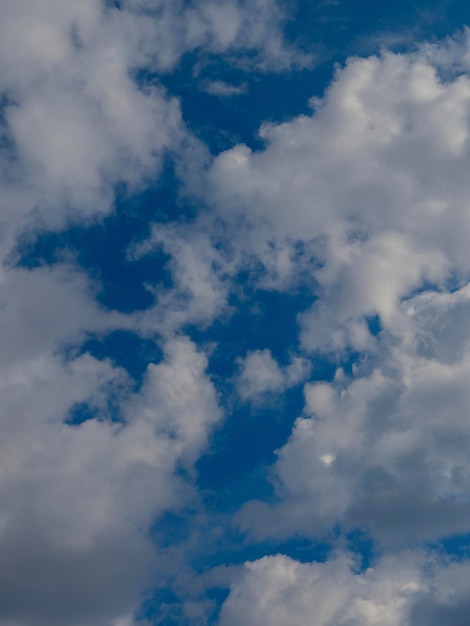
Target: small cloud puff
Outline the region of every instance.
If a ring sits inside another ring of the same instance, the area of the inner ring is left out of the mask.
[[[238,361],[240,371],[237,382],[237,387],[240,397],[245,400],[259,400],[261,396],[281,394],[285,390],[298,384],[307,378],[311,370],[311,365],[309,361],[300,357],[294,357],[289,365],[283,367],[274,359],[269,349],[249,351],[245,358]]]
[[[247,91],[248,87],[247,83],[242,83],[239,85],[235,85],[219,80],[214,81],[207,81],[203,82],[201,88],[208,93],[215,96],[222,97],[230,97],[245,94]]]

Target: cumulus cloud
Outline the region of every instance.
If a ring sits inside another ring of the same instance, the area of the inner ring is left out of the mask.
[[[86,624],[108,624],[110,619],[136,607],[145,580],[151,580],[157,557],[146,530],[161,512],[181,506],[191,497],[190,486],[174,473],[180,463],[189,467],[201,448],[210,427],[220,416],[214,389],[205,374],[206,360],[189,340],[179,338],[166,343],[166,358],[158,365],[149,365],[142,390],[132,395],[125,372],[85,354],[65,363],[59,356],[32,360],[2,379],[2,457],[0,481],[1,517],[0,543],[2,591],[0,623],[21,625],[61,623]],[[95,417],[82,422],[63,422],[72,407],[84,403],[95,407]],[[110,399],[121,406],[121,417],[117,421]]]
[[[202,56],[237,54],[243,68],[282,69],[301,62],[301,56],[284,44],[281,26],[285,16],[275,2],[258,1],[257,20],[251,19],[251,8],[242,2],[129,2],[21,0],[4,2],[0,11],[0,227],[0,341],[1,432],[0,491],[0,623],[10,626],[63,624],[121,626],[134,623],[132,615],[157,569],[157,556],[147,531],[162,512],[179,507],[192,499],[192,467],[205,444],[208,433],[221,415],[204,356],[191,341],[175,333],[189,318],[200,322],[214,316],[222,306],[221,285],[210,277],[211,255],[197,239],[185,246],[175,236],[165,238],[169,254],[174,254],[178,278],[175,293],[162,296],[158,316],[121,315],[99,306],[95,298],[100,288],[69,263],[30,268],[16,266],[20,237],[66,226],[71,218],[83,225],[112,211],[117,186],[131,194],[148,181],[157,181],[165,157],[185,161],[188,151],[204,160],[205,150],[184,127],[179,103],[160,86],[158,75],[172,70],[184,54],[195,50]],[[82,352],[86,337],[124,328],[153,337],[162,331],[163,362],[149,365],[141,389],[135,391],[129,374],[109,361]],[[186,296],[194,304],[188,317],[180,301]],[[172,323],[163,319],[170,309],[176,315]]]
[[[312,113],[281,124],[264,125],[259,133],[267,145],[256,152],[241,144],[217,156],[208,173],[204,195],[239,240],[240,249],[266,265],[264,250],[290,248],[296,270],[282,286],[291,285],[301,272],[309,273],[315,303],[298,317],[301,343],[308,352],[340,361],[354,355],[356,362],[349,375],[339,368],[333,382],[306,385],[304,413],[297,421],[289,442],[279,450],[274,475],[278,504],[249,503],[238,518],[243,527],[261,536],[301,532],[313,538],[329,533],[338,523],[346,528],[367,527],[383,545],[434,539],[468,531],[467,407],[468,347],[466,314],[470,260],[468,253],[468,166],[470,87],[468,75],[468,35],[457,45],[424,46],[413,53],[351,59],[337,74],[323,99],[312,100]],[[283,379],[276,363],[258,353],[265,366],[252,377],[253,385],[271,389]],[[370,319],[378,318],[377,330],[371,330]],[[300,245],[304,256],[294,256]]]
[[[2,134],[5,138],[0,155],[3,173],[1,192],[10,229],[23,228],[25,218],[53,227],[62,226],[70,212],[87,217],[108,212],[112,207],[114,187],[120,182],[133,188],[145,180],[157,178],[162,159],[169,150],[183,158],[191,139],[182,122],[179,103],[168,95],[155,80],[140,85],[135,77],[138,72],[156,73],[171,70],[185,53],[197,49],[216,54],[231,52],[259,52],[258,64],[283,68],[294,62],[295,51],[289,52],[282,42],[282,11],[273,0],[259,0],[256,20],[252,20],[252,7],[233,1],[217,3],[199,1],[186,6],[183,2],[123,2],[120,8],[96,0],[62,3],[55,0],[21,1],[3,4],[0,31],[0,92],[2,96]]]
[[[300,357],[294,357],[289,365],[281,367],[273,357],[269,349],[250,351],[244,359],[239,360],[240,371],[238,379],[238,392],[243,399],[255,399],[265,394],[273,395],[280,394],[288,388],[296,385],[303,381],[309,375],[311,367],[308,361]]]
[[[189,324],[209,325],[228,308],[227,298],[231,288],[230,281],[235,270],[234,264],[222,250],[216,248],[210,233],[191,224],[171,225],[156,224],[152,227],[150,236],[144,241],[130,248],[128,252],[128,259],[132,262],[159,249],[169,256],[168,267],[171,274],[172,284],[166,288],[159,285],[154,285],[149,281],[147,288],[155,295],[156,305],[144,313],[139,320],[139,330],[158,332],[164,335],[171,334]]]
[[[113,202],[115,185],[121,183],[133,188],[148,177],[157,177],[163,156],[169,149],[177,147],[186,136],[178,104],[157,86],[140,86],[132,76],[146,61],[145,39],[149,24],[140,16],[107,8],[96,0],[63,4],[52,0],[31,3],[22,0],[3,4],[0,31],[0,92],[2,96],[2,133],[5,137],[0,154],[3,172],[1,188],[3,220],[7,227],[3,237],[4,248],[25,227],[62,227],[70,216],[85,218],[110,212]]]
[[[296,245],[308,245],[311,273],[318,302],[302,320],[302,341],[309,350],[330,350],[334,342],[340,351],[348,346],[362,350],[372,341],[360,319],[364,316],[378,314],[384,324],[388,323],[402,298],[425,283],[441,284],[452,275],[464,276],[469,272],[467,195],[469,78],[464,72],[442,80],[443,65],[465,65],[468,43],[457,48],[441,46],[439,59],[435,49],[427,47],[409,55],[385,53],[380,57],[351,59],[337,74],[323,99],[312,99],[313,112],[284,123],[264,125],[259,133],[267,146],[255,152],[240,144],[216,157],[210,170],[205,195],[221,216],[229,222],[242,216],[252,226],[247,237],[244,232],[240,245],[251,251],[266,249],[267,244],[290,248],[293,254]]]
[[[338,367],[334,380],[305,384],[305,408],[272,468],[276,501],[248,503],[236,521],[256,536],[327,535],[334,529],[366,528],[388,553],[367,572],[358,572],[349,556],[339,553],[323,564],[298,563],[280,555],[246,565],[234,581],[220,618],[221,625],[307,623],[344,626],[355,624],[461,624],[468,605],[468,563],[442,563],[417,553],[393,552],[412,541],[420,543],[468,531],[470,475],[468,468],[468,378],[470,373],[468,160],[470,91],[468,40],[418,48],[416,52],[351,59],[337,74],[323,98],[311,100],[312,114],[261,127],[262,150],[239,145],[217,156],[204,172],[209,153],[185,127],[179,102],[160,86],[157,76],[174,69],[186,53],[194,53],[196,74],[217,55],[241,69],[279,71],[311,62],[286,44],[281,29],[288,16],[274,0],[175,1],[125,0],[121,2],[22,0],[3,4],[0,25],[1,150],[0,209],[0,390],[0,623],[9,626],[132,624],[142,591],[150,585],[161,557],[149,539],[149,527],[165,512],[195,502],[195,464],[221,414],[205,355],[182,331],[193,325],[203,328],[230,312],[229,296],[244,271],[257,289],[288,291],[301,284],[309,290],[309,308],[298,312],[299,336],[304,353],[340,360],[355,356],[351,369]],[[152,227],[149,238],[129,251],[129,263],[158,248],[168,256],[169,285],[147,283],[156,303],[143,313],[124,316],[97,305],[95,285],[69,264],[30,268],[13,266],[14,251],[23,232],[63,228],[71,217],[83,223],[112,211],[117,185],[133,193],[149,180],[155,181],[168,154],[177,161],[187,189],[207,205],[193,222]],[[163,361],[149,364],[138,390],[125,370],[82,351],[85,337],[124,327],[161,342]],[[281,366],[268,349],[248,352],[239,362],[238,392],[246,401],[281,392],[309,378],[308,362],[300,356]],[[209,613],[201,604],[186,602],[187,619],[204,620]],[[205,87],[220,96],[237,93],[216,79]],[[370,319],[377,317],[379,332],[372,331]]]
[[[310,536],[322,536],[338,522],[350,528],[366,527],[385,545],[428,540],[468,531],[468,499],[469,481],[466,454],[469,433],[466,408],[468,404],[467,382],[469,362],[467,316],[468,286],[452,294],[423,293],[403,303],[394,331],[383,335],[368,359],[356,366],[351,378],[339,369],[332,383],[310,383],[306,385],[304,415],[297,420],[289,442],[279,451],[276,466],[280,502],[274,517],[270,506],[259,503],[247,505],[241,516],[242,522],[262,535],[300,530]]]
[[[301,563],[282,555],[267,557],[246,565],[233,583],[228,598],[222,608],[220,626],[236,626],[247,622],[253,626],[282,626],[287,623],[297,626],[312,624],[319,626],[404,626],[444,623],[453,626],[464,624],[464,617],[468,608],[468,563],[447,563],[420,553],[401,553],[384,557],[375,565],[363,572],[358,571],[350,555],[340,552],[323,563]]]

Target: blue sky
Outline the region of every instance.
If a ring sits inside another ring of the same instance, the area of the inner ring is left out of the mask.
[[[470,286],[469,220],[470,112],[470,10],[457,1],[404,3],[288,0],[14,0],[0,7],[0,286],[0,626],[446,626],[467,624],[470,592],[470,468],[469,464]]]

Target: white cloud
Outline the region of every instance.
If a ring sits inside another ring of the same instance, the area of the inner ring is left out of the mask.
[[[439,77],[442,64],[466,66],[468,43],[459,47],[423,48],[416,53],[352,59],[339,71],[323,99],[312,100],[313,112],[284,123],[266,125],[259,131],[267,146],[256,152],[241,144],[214,159],[203,193],[226,222],[238,224],[241,215],[251,226],[240,235],[239,246],[254,255],[270,246],[290,250],[296,270],[287,274],[291,283],[301,270],[310,272],[318,302],[302,319],[302,341],[309,350],[367,349],[373,342],[361,317],[378,313],[383,324],[389,324],[400,301],[425,283],[443,284],[451,275],[466,276],[470,269],[467,240],[470,227],[467,208],[468,186],[468,111],[470,104],[470,81],[465,73],[442,81]],[[307,246],[303,266],[294,256],[295,244]],[[267,263],[264,252],[258,253],[262,263]]]
[[[165,360],[157,365],[149,365],[142,391],[130,395],[125,372],[85,354],[66,363],[58,356],[44,356],[24,363],[2,381],[0,492],[0,548],[2,581],[0,623],[28,624],[108,624],[111,618],[136,607],[143,585],[148,583],[158,562],[146,531],[162,511],[181,506],[192,497],[190,485],[174,473],[180,462],[189,468],[204,444],[209,428],[220,416],[213,387],[205,374],[206,360],[189,340],[182,338],[167,342]],[[98,416],[75,426],[63,422],[68,412],[75,404],[85,402],[97,408]],[[123,422],[116,422],[109,400],[120,404]]]
[[[261,131],[267,147],[254,152],[242,144],[216,157],[200,190],[230,231],[240,266],[256,256],[268,274],[283,255],[286,270],[270,288],[286,289],[309,272],[316,300],[311,309],[298,317],[303,348],[338,359],[354,350],[368,356],[354,366],[351,378],[339,370],[332,384],[306,388],[305,415],[298,419],[290,440],[281,450],[274,470],[280,504],[250,503],[240,515],[241,524],[261,536],[301,532],[314,537],[328,532],[337,522],[349,528],[366,526],[384,544],[427,540],[468,531],[468,474],[465,457],[468,430],[466,419],[468,363],[466,287],[450,292],[466,283],[470,274],[468,196],[470,82],[467,73],[440,76],[450,68],[468,69],[468,37],[458,46],[422,47],[416,53],[353,59],[337,75],[323,99],[312,102],[314,112],[282,124],[264,126]],[[255,355],[264,365],[245,378],[245,395],[282,385],[282,372],[269,354]],[[377,337],[369,329],[368,320],[377,314],[382,331]],[[304,256],[295,255],[299,244]],[[426,295],[415,295],[427,287]]]
[[[334,382],[306,384],[304,416],[298,419],[289,442],[279,451],[275,471],[280,503],[273,507],[259,503],[248,504],[240,515],[241,524],[261,535],[282,534],[300,531],[312,537],[326,535],[335,523],[343,524],[346,528],[367,527],[378,540],[388,546],[411,541],[425,541],[468,531],[470,477],[466,451],[470,433],[467,422],[469,359],[468,328],[468,287],[451,294],[425,293],[403,303],[393,329],[382,337],[368,359],[357,365],[351,378],[339,370]]]
[[[158,87],[139,87],[132,74],[143,66],[147,57],[145,40],[151,23],[140,16],[121,11],[105,10],[103,4],[95,0],[63,3],[52,0],[37,2],[21,1],[3,3],[0,25],[0,93],[2,97],[3,132],[8,140],[2,144],[0,159],[4,173],[1,180],[2,218],[8,226],[3,238],[4,254],[8,252],[9,230],[15,237],[25,226],[61,228],[71,216],[86,218],[110,212],[114,198],[114,185],[122,182],[133,188],[148,177],[157,178],[162,158],[167,150],[178,146],[187,136],[180,114],[179,104]]]
[[[237,626],[242,623],[248,623],[252,626],[283,626],[288,623],[297,626],[404,626],[444,623],[449,626],[460,626],[465,623],[468,607],[468,563],[446,563],[430,555],[415,553],[402,553],[384,557],[374,566],[361,573],[356,571],[351,556],[340,552],[323,563],[300,563],[282,555],[267,557],[246,565],[231,587],[231,591],[222,609],[220,626]]]
[[[134,76],[140,70],[153,74],[171,70],[185,53],[199,49],[202,53],[239,55],[247,51],[262,68],[283,69],[301,58],[294,50],[288,50],[282,41],[281,25],[284,14],[273,0],[259,0],[254,20],[251,5],[229,0],[219,3],[201,1],[188,4],[181,2],[125,2],[120,10],[105,5],[98,0],[72,1],[65,4],[56,0],[20,0],[3,3],[0,25],[0,90],[2,97],[3,133],[8,140],[2,147],[0,159],[5,174],[0,192],[13,236],[33,219],[35,226],[62,227],[71,213],[77,218],[104,214],[112,209],[115,184],[124,183],[133,188],[148,179],[157,180],[162,159],[171,150],[182,160],[190,150],[192,159],[197,142],[187,132],[181,119],[179,103],[156,84],[141,87]],[[11,243],[4,237],[4,247]]]
[[[240,523],[259,535],[301,533],[315,537],[339,523],[347,528],[366,527],[387,547],[411,540],[424,541],[468,530],[470,474],[468,470],[469,287],[446,293],[448,279],[462,286],[470,272],[468,196],[470,81],[468,77],[468,41],[457,45],[422,47],[417,53],[353,59],[336,76],[324,99],[312,101],[313,114],[261,129],[266,149],[255,151],[240,145],[216,157],[207,176],[200,175],[200,195],[212,205],[217,229],[206,214],[189,226],[154,228],[148,241],[134,251],[137,256],[159,245],[169,257],[173,284],[168,290],[151,285],[156,305],[141,315],[125,316],[106,311],[95,302],[94,286],[70,266],[28,269],[3,265],[0,277],[0,580],[0,625],[12,626],[132,624],[132,613],[159,564],[146,532],[158,515],[192,501],[191,470],[220,414],[205,355],[179,331],[187,324],[207,325],[227,311],[228,294],[239,269],[261,264],[256,286],[284,291],[302,281],[313,287],[316,303],[298,319],[303,348],[336,356],[350,349],[368,353],[349,378],[339,369],[335,381],[305,386],[306,406],[273,469],[279,496],[278,505],[251,504],[240,513]],[[156,84],[144,87],[134,78],[140,70],[155,73],[172,70],[186,52],[198,52],[201,67],[215,54],[243,67],[278,71],[309,60],[286,46],[281,33],[285,16],[273,0],[180,2],[127,0],[119,11],[94,0],[5,2],[0,12],[0,91],[2,96],[1,259],[8,257],[24,229],[62,228],[70,216],[86,220],[112,210],[116,183],[135,189],[149,179],[156,180],[163,158],[170,152],[185,162],[179,171],[199,174],[207,152],[186,131],[177,101]],[[319,624],[404,624],[411,614],[415,624],[463,623],[466,565],[450,565],[435,575],[432,594],[417,558],[386,557],[374,572],[354,573],[346,556],[321,564],[300,564],[278,556],[249,565],[234,585],[221,617],[221,624],[305,624],[314,610]],[[103,333],[119,327],[163,338],[164,361],[148,366],[142,389],[132,393],[128,375],[110,362],[79,354],[86,333]],[[249,353],[242,365],[238,388],[244,398],[283,391],[309,375],[305,360],[297,358],[282,368],[268,350]],[[66,421],[79,404],[89,405],[97,415],[80,425]],[[366,317],[379,315],[383,331],[377,338],[369,330]],[[221,217],[230,228],[221,238],[231,239],[228,251],[218,248]],[[201,605],[186,603],[187,614],[199,620]],[[228,95],[227,85],[215,81],[211,89]],[[416,295],[416,291],[433,284],[440,290]],[[455,67],[464,74],[439,78]]]
[[[152,0],[126,0],[123,4],[125,8],[140,12],[144,9],[153,19],[153,25],[157,35],[154,49],[157,66],[161,71],[171,68],[183,54],[189,51],[198,50],[204,55],[222,54],[228,56],[230,61],[248,69],[255,68],[262,71],[282,71],[294,66],[304,67],[311,64],[313,58],[300,52],[285,42],[282,28],[286,20],[290,17],[282,3],[272,0],[256,0],[249,2],[242,0],[196,0],[188,4],[178,0],[161,0],[156,3]]]
[[[129,261],[133,261],[157,249],[163,250],[170,257],[168,267],[171,273],[172,285],[167,288],[149,283],[146,287],[155,294],[156,302],[154,307],[146,311],[139,319],[139,328],[141,332],[158,332],[164,335],[170,334],[183,328],[186,324],[193,323],[206,326],[228,309],[227,298],[230,288],[230,281],[233,271],[232,267],[233,263],[223,252],[215,247],[210,234],[192,224],[172,225],[155,224],[148,239],[132,247],[128,252]]]
[[[161,363],[149,365],[140,391],[134,394],[128,374],[106,360],[101,361],[80,352],[79,346],[89,333],[101,335],[118,328],[140,331],[139,316],[127,316],[104,310],[94,299],[99,286],[90,282],[73,267],[58,264],[50,268],[3,268],[1,280],[0,335],[0,384],[2,399],[0,414],[0,572],[2,581],[0,623],[27,626],[47,624],[108,625],[112,619],[137,608],[143,590],[155,578],[160,559],[146,532],[162,512],[179,507],[193,500],[192,481],[177,476],[177,469],[183,464],[188,477],[210,429],[220,417],[215,391],[205,372],[207,358],[185,337],[168,337],[164,344],[165,356]],[[67,423],[81,405],[90,408],[89,419],[80,425]]]
[[[20,236],[65,227],[71,218],[83,224],[112,211],[117,184],[133,193],[149,180],[158,181],[162,162],[169,153],[186,172],[194,161],[206,159],[206,150],[186,130],[178,103],[159,84],[155,76],[172,70],[186,52],[196,52],[203,62],[217,54],[246,68],[278,71],[308,60],[283,42],[282,31],[284,15],[274,0],[257,0],[254,20],[252,4],[227,0],[223,2],[123,2],[120,9],[100,0],[5,0],[0,9],[0,261],[0,392],[0,624],[7,626],[75,625],[102,626],[131,624],[142,593],[153,582],[159,559],[147,531],[160,514],[192,501],[193,464],[204,447],[209,431],[221,415],[212,383],[206,373],[207,359],[188,338],[174,334],[187,322],[207,323],[225,308],[226,287],[213,270],[219,261],[205,236],[165,233],[165,249],[173,258],[175,289],[159,295],[157,308],[142,315],[121,315],[99,306],[95,298],[101,285],[90,282],[71,263],[35,268],[13,267]],[[88,334],[102,335],[120,327],[153,337],[161,331],[165,356],[161,363],[149,365],[141,389],[134,393],[127,373],[110,362],[80,352]],[[80,406],[90,408],[90,419],[80,424],[68,423]],[[137,77],[143,73],[153,78],[146,84]]]
[[[246,93],[247,89],[247,84],[243,83],[239,85],[235,85],[219,80],[213,81],[207,81],[202,84],[202,89],[208,93],[213,94],[211,95],[222,97],[222,98],[240,95]]]
[[[178,442],[178,452],[184,462],[194,462],[200,452],[210,428],[221,416],[213,385],[205,374],[207,359],[190,340],[183,337],[168,340],[166,347],[167,359],[162,363],[148,366],[146,382],[138,396],[127,410],[132,414],[136,412],[146,420],[156,420],[156,434]]]
[[[52,268],[4,268],[1,283],[0,331],[3,349],[0,358],[0,384],[2,399],[0,414],[0,577],[2,581],[0,623],[17,626],[66,623],[108,625],[112,618],[135,609],[146,586],[158,570],[158,556],[147,535],[147,530],[161,512],[181,506],[192,498],[191,484],[176,476],[175,471],[181,463],[189,470],[205,442],[209,429],[221,417],[214,390],[205,373],[207,359],[184,337],[168,339],[164,345],[166,357],[159,365],[149,365],[141,390],[134,394],[126,372],[77,350],[87,333],[103,333],[116,328],[134,329],[139,320],[101,309],[93,298],[96,288],[72,267],[56,265]],[[77,426],[66,423],[76,407],[84,404],[91,408],[91,419]]]
[[[264,394],[274,395],[281,394],[288,388],[296,385],[303,381],[310,373],[311,365],[307,360],[300,357],[294,357],[289,365],[281,367],[273,357],[269,349],[250,351],[244,359],[239,360],[240,371],[238,379],[238,392],[242,398],[255,400]]]
[[[0,340],[2,347],[0,358],[0,371],[3,375],[24,362],[46,354],[52,354],[64,346],[80,344],[88,333],[103,332],[119,327],[128,327],[132,325],[130,318],[120,314],[107,311],[98,305],[94,298],[97,286],[71,265],[57,265],[51,268],[41,267],[32,269],[20,268],[3,268],[0,280]]]

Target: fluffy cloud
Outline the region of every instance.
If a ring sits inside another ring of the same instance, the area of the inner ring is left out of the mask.
[[[463,626],[468,608],[468,563],[446,563],[421,554],[403,553],[382,558],[374,567],[362,572],[355,571],[354,563],[348,555],[339,553],[324,563],[300,563],[282,555],[267,557],[246,565],[231,587],[231,592],[222,609],[220,626],[236,626],[247,622],[253,626],[282,626],[287,623],[297,626],[391,626],[432,625],[445,622],[449,626]]]
[[[468,340],[468,287],[450,294],[423,293],[403,304],[393,330],[382,334],[375,349],[366,360],[356,365],[351,378],[338,368],[334,382],[306,384],[304,416],[298,419],[289,442],[277,453],[276,477],[280,500],[275,517],[269,505],[251,503],[245,508],[241,520],[261,534],[288,533],[300,530],[310,536],[321,536],[338,523],[350,528],[367,527],[379,540],[388,545],[412,540],[423,541],[468,531],[470,475],[468,471],[467,452],[469,433],[467,414],[469,361]]]
[[[221,414],[205,356],[180,330],[192,324],[205,327],[228,311],[228,297],[244,270],[259,288],[284,291],[300,284],[309,288],[313,306],[298,317],[302,350],[336,359],[361,353],[349,374],[339,367],[334,381],[305,385],[305,407],[272,470],[278,498],[274,504],[251,503],[239,514],[238,523],[258,535],[328,535],[332,528],[367,528],[387,549],[468,531],[470,474],[468,470],[469,288],[468,152],[470,93],[468,41],[423,47],[411,54],[351,59],[335,78],[323,99],[312,100],[312,113],[281,124],[264,125],[259,133],[266,147],[256,152],[241,144],[217,156],[204,174],[209,152],[186,130],[178,103],[157,82],[159,73],[172,71],[185,53],[194,52],[196,73],[217,54],[240,68],[280,70],[309,61],[285,45],[281,27],[287,16],[273,0],[184,2],[129,0],[123,2],[24,0],[4,3],[0,22],[1,178],[0,370],[0,625],[11,626],[131,624],[143,589],[150,585],[161,557],[149,541],[148,529],[162,513],[194,502],[194,465]],[[420,554],[386,555],[373,570],[358,574],[348,556],[339,554],[324,564],[300,564],[280,555],[247,565],[235,581],[221,615],[221,624],[309,624],[314,613],[317,625],[464,623],[467,564],[439,564],[428,576]],[[187,186],[209,205],[193,223],[154,227],[147,242],[134,247],[128,262],[159,247],[169,257],[170,285],[163,288],[148,281],[156,304],[141,314],[125,316],[102,309],[95,300],[97,287],[70,265],[29,269],[10,266],[18,237],[26,230],[62,228],[71,216],[86,221],[111,211],[117,184],[132,193],[148,180],[157,181],[163,159],[171,153]],[[162,341],[163,361],[148,365],[141,388],[135,391],[126,371],[81,351],[84,337],[123,327]],[[300,356],[282,368],[266,350],[249,352],[240,363],[239,393],[248,400],[303,382],[309,370]],[[201,620],[202,607],[186,602],[188,619]],[[205,83],[214,91],[229,93],[224,82]],[[374,315],[380,320],[380,334],[369,330]]]
[[[280,394],[288,388],[296,385],[303,381],[308,375],[310,371],[310,365],[308,361],[299,357],[294,357],[289,365],[281,367],[273,357],[269,349],[249,352],[245,358],[239,361],[239,365],[241,369],[238,380],[238,392],[243,399],[254,399],[265,394]]]
[[[313,114],[262,127],[260,134],[267,146],[256,152],[241,144],[219,155],[210,168],[204,193],[213,208],[239,238],[239,249],[257,258],[270,271],[265,250],[290,250],[295,269],[277,288],[288,288],[301,275],[310,275],[314,305],[298,317],[301,346],[310,353],[340,360],[360,353],[350,375],[339,368],[333,382],[306,385],[304,413],[297,421],[289,442],[279,450],[274,472],[279,504],[249,503],[240,514],[241,525],[263,536],[299,532],[317,538],[339,524],[347,528],[366,527],[385,545],[411,541],[425,541],[468,531],[469,479],[466,451],[469,433],[466,413],[468,366],[467,282],[470,274],[468,196],[470,82],[468,76],[468,34],[460,42],[421,47],[418,52],[348,60],[323,97],[312,101]],[[251,375],[253,387],[280,384],[281,374],[267,356],[255,356],[265,363],[266,381]],[[369,328],[372,317],[378,318],[379,334]],[[300,246],[304,256],[295,255]]]
[[[131,193],[148,180],[157,180],[162,161],[168,153],[183,161],[187,149],[204,156],[204,150],[190,137],[181,118],[179,103],[165,92],[156,79],[140,82],[136,76],[143,70],[149,75],[171,70],[185,52],[199,49],[203,55],[250,51],[260,69],[295,62],[295,54],[284,47],[279,27],[282,16],[270,3],[259,2],[258,21],[248,19],[248,7],[238,3],[138,3],[70,2],[21,0],[2,4],[0,25],[1,165],[0,188],[1,256],[0,289],[0,386],[3,394],[0,415],[0,535],[1,625],[20,626],[47,624],[131,624],[143,590],[150,584],[157,568],[156,552],[146,531],[162,512],[182,506],[193,498],[192,479],[178,476],[179,469],[188,477],[214,423],[221,417],[214,389],[205,372],[207,359],[188,339],[172,334],[187,318],[159,325],[141,316],[125,316],[105,310],[94,300],[100,285],[93,284],[70,264],[31,268],[13,267],[19,237],[26,231],[63,228],[71,217],[85,222],[112,210],[116,185],[124,184]],[[126,372],[109,362],[82,353],[81,345],[90,333],[102,335],[119,327],[154,336],[155,330],[165,331],[163,362],[149,365],[141,389],[136,393]],[[180,276],[180,292],[190,289],[198,322],[204,316],[208,291],[194,284],[191,249],[173,240]],[[183,313],[179,299],[169,294],[161,310]],[[214,287],[214,312],[221,306]],[[195,242],[196,251],[205,247]]]
[[[204,445],[209,429],[221,417],[214,389],[205,374],[207,360],[187,338],[169,336],[164,344],[165,358],[159,364],[149,364],[141,389],[136,393],[127,373],[107,360],[98,360],[79,348],[89,334],[101,336],[116,328],[147,332],[135,314],[126,316],[104,309],[94,300],[100,285],[92,283],[72,265],[59,264],[33,268],[2,266],[0,289],[0,331],[2,346],[0,361],[1,413],[0,511],[1,599],[0,623],[10,626],[71,623],[105,625],[137,608],[143,591],[158,571],[158,555],[149,538],[148,529],[163,511],[180,507],[193,499],[192,480],[177,476],[181,465],[190,476],[192,464]]]
[[[35,227],[62,227],[71,213],[84,218],[111,210],[115,185],[120,182],[133,187],[149,176],[157,177],[164,151],[179,145],[185,136],[178,103],[157,86],[140,87],[131,75],[143,66],[147,57],[145,39],[150,24],[137,15],[109,9],[95,0],[65,4],[51,0],[33,3],[22,0],[3,4],[0,32],[0,91],[2,95],[2,130],[5,137],[0,155],[4,172],[1,188],[8,226],[14,232],[32,223]]]
[[[155,296],[156,301],[155,306],[144,313],[139,320],[140,331],[148,330],[166,335],[176,331],[191,323],[206,326],[228,309],[227,298],[230,291],[230,280],[233,276],[233,264],[221,250],[216,248],[211,235],[190,224],[175,225],[167,226],[159,224],[152,226],[150,237],[128,250],[128,258],[132,262],[159,249],[169,256],[168,268],[171,274],[172,284],[166,288],[159,285],[152,285],[150,281],[147,287]]]
[[[181,463],[189,468],[204,442],[209,428],[220,416],[213,387],[205,374],[206,360],[189,340],[179,338],[166,343],[166,358],[157,365],[149,365],[142,390],[131,394],[125,372],[86,354],[65,362],[58,356],[35,358],[2,379],[0,494],[1,512],[0,549],[2,565],[0,575],[2,581],[0,623],[22,626],[33,624],[109,624],[109,620],[136,607],[144,583],[152,579],[156,555],[146,531],[162,511],[181,506],[191,497],[190,485],[174,472]],[[63,421],[76,404],[84,403],[94,409],[94,417],[81,423]],[[110,401],[120,406],[120,419],[116,420],[116,412]]]
[[[199,49],[211,54],[242,53],[259,54],[257,62],[260,66],[284,68],[295,62],[296,53],[284,47],[280,26],[284,16],[274,0],[259,0],[255,20],[251,6],[228,0],[222,3],[205,2],[124,2],[119,6],[97,0],[62,3],[55,0],[4,2],[0,30],[0,77],[2,146],[0,160],[3,172],[0,191],[9,230],[2,238],[5,248],[25,225],[62,227],[70,215],[86,217],[109,212],[112,206],[115,186],[122,183],[133,189],[145,180],[158,178],[162,158],[170,151],[183,161],[190,144],[192,152],[197,144],[187,132],[181,119],[179,103],[164,91],[155,78],[140,85],[135,75],[143,72],[152,77],[163,71],[170,71],[185,53]]]
[[[302,320],[302,341],[308,350],[365,349],[371,342],[361,316],[378,314],[385,325],[390,321],[401,299],[425,283],[442,284],[449,276],[467,276],[470,266],[468,251],[468,113],[470,98],[470,82],[465,72],[443,80],[440,75],[451,66],[467,67],[467,40],[459,46],[426,47],[413,54],[385,54],[380,57],[351,59],[338,73],[323,99],[312,99],[313,113],[281,124],[264,125],[259,132],[266,148],[254,152],[242,144],[217,156],[210,170],[205,194],[219,214],[230,223],[243,217],[251,226],[240,238],[240,244],[251,253],[261,250],[259,257],[264,264],[267,243],[281,250],[306,244],[318,302]]]
[[[0,370],[3,374],[28,361],[45,354],[49,355],[65,347],[81,343],[88,333],[103,333],[116,328],[123,328],[131,326],[131,320],[120,314],[104,310],[94,299],[97,286],[71,265],[57,265],[52,268],[42,267],[32,269],[4,267],[0,279],[0,340],[2,347],[0,358]]]

